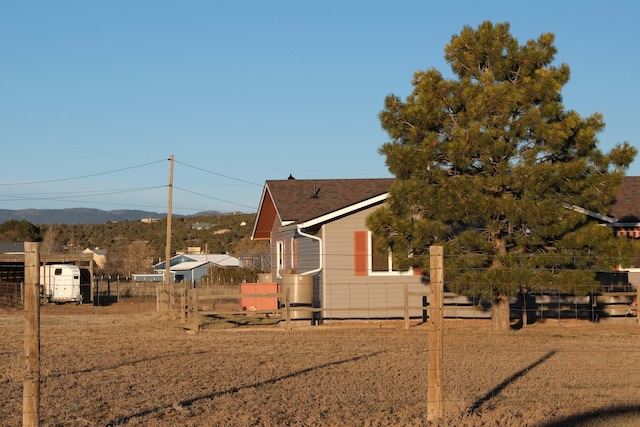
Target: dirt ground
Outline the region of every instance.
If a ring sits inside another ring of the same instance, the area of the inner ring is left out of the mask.
[[[333,324],[299,327],[289,331],[279,325],[238,327],[227,323],[209,323],[198,333],[189,332],[150,305],[118,303],[108,307],[80,306],[45,306],[41,311],[41,426],[360,426],[497,426],[637,425],[640,414],[640,326],[632,323],[565,321],[531,325],[522,330],[499,333],[490,332],[488,321],[446,321],[444,335],[444,416],[439,422],[426,422],[427,358],[427,327],[414,323],[410,330],[403,330],[403,323],[391,321]],[[21,426],[24,357],[22,313],[0,313],[0,418],[2,426]]]

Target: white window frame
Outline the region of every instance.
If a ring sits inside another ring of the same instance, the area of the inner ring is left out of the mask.
[[[284,270],[284,242],[283,240],[280,240],[276,241],[276,276],[281,279],[281,271]]]

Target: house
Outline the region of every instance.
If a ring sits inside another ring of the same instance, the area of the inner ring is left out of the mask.
[[[179,254],[170,259],[171,282],[178,282],[199,283],[202,277],[206,275],[211,267],[224,267],[235,268],[239,267],[239,259],[225,254]],[[162,282],[164,277],[166,266],[166,262],[161,262],[154,265],[154,274],[133,274],[134,281],[151,281]]]
[[[320,316],[323,320],[347,318],[398,318],[403,316],[404,285],[408,285],[411,292],[425,291],[429,288],[422,283],[421,271],[396,271],[390,253],[382,254],[374,253],[371,242],[372,237],[365,224],[366,217],[386,201],[388,189],[393,180],[388,178],[372,179],[340,179],[298,180],[290,178],[286,180],[268,180],[264,186],[252,235],[253,240],[269,240],[271,244],[272,280],[281,284],[284,274],[292,273],[314,277],[313,302],[314,307],[322,308]],[[421,311],[415,310],[410,315],[420,315]]]
[[[207,230],[212,228],[216,226],[216,224],[210,223],[202,223],[196,222],[191,225],[191,228],[195,230]]]
[[[394,270],[390,254],[377,254],[373,252],[371,241],[372,236],[365,224],[366,217],[385,202],[393,178],[369,179],[344,179],[297,180],[292,177],[286,180],[270,180],[265,182],[251,239],[269,241],[271,249],[271,279],[282,284],[283,274],[314,275],[314,307],[322,308],[321,317],[325,319],[338,318],[373,318],[402,316],[398,308],[402,306],[402,286],[408,284],[411,291],[425,292],[429,286],[422,284],[420,272],[402,272]],[[593,217],[611,227],[616,235],[640,238],[640,177],[626,177],[607,217],[575,206],[567,206]]]
[[[98,268],[104,269],[107,261],[106,257],[107,249],[102,249],[95,247],[94,249],[88,248],[84,249],[81,253],[88,254],[92,254],[94,262]]]

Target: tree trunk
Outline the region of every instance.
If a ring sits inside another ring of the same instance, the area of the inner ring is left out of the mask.
[[[494,295],[493,300],[492,316],[491,317],[492,329],[495,331],[500,331],[509,330],[510,324],[510,307],[508,295],[500,294],[498,295]]]

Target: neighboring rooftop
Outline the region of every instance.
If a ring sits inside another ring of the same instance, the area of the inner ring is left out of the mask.
[[[609,212],[609,215],[616,219],[617,222],[624,223],[636,223],[640,222],[640,176],[629,176],[624,178],[623,182]]]

